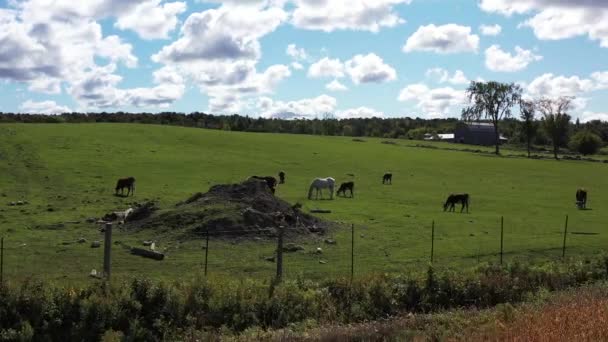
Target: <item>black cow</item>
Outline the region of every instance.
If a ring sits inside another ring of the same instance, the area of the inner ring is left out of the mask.
[[[343,197],[346,197],[346,191],[348,190],[350,193],[350,197],[353,198],[354,198],[354,182],[350,181],[351,182],[346,182],[341,184],[336,194],[338,197],[340,194],[341,193]]]
[[[444,211],[448,210],[449,211],[455,211],[455,206],[458,202],[462,204],[461,210],[461,214],[466,207],[467,213],[468,213],[469,202],[470,198],[469,194],[450,194],[447,199],[444,205]]]
[[[135,187],[135,178],[133,177],[129,177],[125,178],[122,178],[118,180],[115,188],[115,195],[118,195],[118,192],[120,189],[121,195],[124,195],[124,190],[126,187],[128,191],[126,197],[127,195],[128,198],[129,194],[134,195]]]

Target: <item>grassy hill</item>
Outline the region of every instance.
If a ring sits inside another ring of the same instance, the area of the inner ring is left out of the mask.
[[[86,281],[91,268],[101,269],[103,250],[89,248],[90,241],[104,239],[94,225],[85,222],[86,218],[102,216],[106,212],[127,208],[134,201],[157,200],[161,208],[168,207],[215,184],[239,182],[252,175],[275,175],[280,169],[287,173],[287,184],[278,187],[277,195],[292,203],[301,202],[306,210],[317,208],[333,210],[324,218],[355,225],[356,273],[416,269],[429,261],[431,221],[436,221],[435,262],[441,266],[468,267],[482,261],[498,261],[500,217],[505,216],[505,259],[560,258],[565,214],[569,216],[569,231],[577,234],[568,234],[568,255],[594,255],[608,244],[608,212],[602,207],[608,203],[608,164],[571,161],[530,160],[415,147],[413,142],[397,141],[393,144],[383,144],[377,138],[355,143],[351,138],[292,135],[237,133],[165,126],[117,124],[22,125],[0,124],[0,236],[5,236],[5,279],[21,279],[34,275],[58,281]],[[204,254],[201,240],[178,241],[172,234],[148,231],[128,232],[117,230],[113,239],[127,245],[141,245],[141,240],[155,240],[161,249],[167,248],[167,259],[159,262],[132,256],[118,244],[113,249],[113,274],[117,277],[144,275],[155,278],[176,279],[200,272]],[[321,239],[292,241],[303,245],[307,251],[285,255],[285,276],[319,277],[350,274],[350,229],[337,228],[328,235],[337,241],[337,245],[325,245]],[[247,241],[211,240],[209,252],[209,273],[270,278],[276,265],[263,259],[273,254],[274,243],[270,241]],[[308,201],[306,195],[309,181],[318,177],[332,176],[339,182],[353,179],[356,183],[354,200],[339,198],[333,201]],[[450,192],[468,192],[472,195],[471,214],[443,213],[442,203]],[[134,198],[119,198],[112,195],[116,178],[132,175],[138,179]],[[574,205],[574,194],[578,186],[589,189],[589,210],[579,212]],[[393,186],[383,186],[380,179],[385,171],[393,172]],[[7,206],[10,201],[27,200],[29,205]],[[321,256],[310,253],[318,247],[324,248]],[[74,243],[81,237],[88,239],[86,244]]]

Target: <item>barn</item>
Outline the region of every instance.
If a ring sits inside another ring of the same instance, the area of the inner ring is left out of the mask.
[[[454,142],[473,145],[482,145],[486,146],[495,145],[495,135],[493,123],[482,123],[478,122],[474,123],[466,123],[462,122],[457,125],[454,134]],[[501,135],[500,138],[500,142],[503,143],[507,141],[507,139]]]

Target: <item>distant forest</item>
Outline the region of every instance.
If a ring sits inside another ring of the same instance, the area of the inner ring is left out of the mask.
[[[167,125],[213,129],[231,131],[279,133],[318,135],[412,139],[423,139],[424,135],[428,133],[432,134],[451,133],[459,120],[455,118],[443,119],[401,118],[372,118],[338,119],[333,118],[317,119],[296,119],[290,120],[271,118],[257,118],[235,115],[213,115],[196,112],[189,114],[168,112],[156,114],[144,113],[126,113],[122,112],[110,113],[67,113],[59,115],[20,114],[0,113],[0,123],[133,123]],[[521,121],[514,119],[501,120],[499,125],[501,134],[509,138],[509,142],[515,144],[523,143],[525,139],[521,132]],[[604,144],[608,143],[608,122],[594,121],[582,124],[577,121],[576,123],[571,123],[569,131],[573,134],[582,129],[589,130],[596,134],[603,140]],[[535,145],[547,145],[550,139],[541,131],[535,136]]]

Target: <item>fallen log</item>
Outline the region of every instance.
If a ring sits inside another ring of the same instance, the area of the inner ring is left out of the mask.
[[[331,213],[331,210],[317,209],[313,209],[309,211],[312,213]]]
[[[157,260],[159,260],[159,261],[164,259],[164,254],[159,252],[140,248],[132,247],[130,251],[132,255],[137,255]]]

